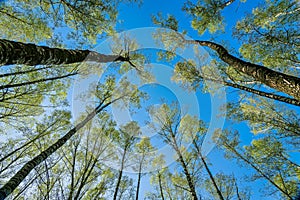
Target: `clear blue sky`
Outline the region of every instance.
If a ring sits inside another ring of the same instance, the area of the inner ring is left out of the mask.
[[[117,31],[125,31],[136,28],[150,27],[154,25],[151,20],[151,16],[161,12],[163,15],[170,14],[174,15],[179,21],[180,30],[188,30],[188,36],[195,39],[210,39],[211,36],[207,33],[201,36],[198,35],[197,31],[191,29],[190,24],[191,18],[184,13],[181,9],[185,0],[144,0],[143,4],[140,7],[134,4],[128,4],[120,6],[119,11],[119,22],[117,26]],[[162,99],[169,101],[167,102],[177,101],[184,96],[189,97],[189,93],[177,88],[173,84],[169,79],[167,79],[165,85],[153,84],[148,84],[141,87],[141,89],[149,93],[150,98],[137,113],[132,114],[132,119],[138,121],[141,126],[145,125],[145,121],[149,121],[150,117],[146,113],[146,107],[153,105],[160,104]],[[259,0],[249,0],[245,3],[236,2],[232,5],[224,10],[224,14],[227,24],[225,33],[220,35],[215,39],[220,42],[224,41],[233,48],[237,50],[240,46],[239,42],[231,37],[232,27],[237,20],[241,18],[241,14],[248,13],[261,1]],[[233,173],[237,176],[242,176],[251,173],[251,170],[239,166],[234,162],[224,159],[221,152],[214,150],[209,153],[210,162],[212,163],[211,169],[213,173],[222,172],[229,174]],[[211,94],[203,94],[198,91],[196,97],[198,101],[199,117],[207,123],[211,123],[212,111]],[[232,127],[238,129],[242,135],[241,139],[244,144],[248,144],[253,139],[253,135],[250,131],[246,123],[242,123],[233,125],[226,121],[224,127]],[[261,190],[262,182],[258,180],[252,188],[252,199],[268,199],[261,196],[260,188]],[[144,194],[151,189],[148,176],[143,176],[140,194],[141,199],[143,199]],[[167,77],[171,77],[171,75],[165,72],[169,70],[165,70],[163,75],[160,71],[155,71],[156,77],[158,79],[163,80]],[[172,69],[171,63],[161,62],[160,63],[154,58],[152,58],[151,62],[156,62],[160,64],[168,65],[169,68]],[[158,140],[160,139],[155,136],[152,139],[157,147],[162,145]],[[232,93],[226,97],[229,100],[234,99],[234,93]],[[132,173],[127,174],[136,180],[136,174]],[[74,44],[69,43],[67,47],[72,48]],[[194,110],[190,110],[190,114],[194,114]],[[67,97],[71,100],[71,96]],[[0,3],[4,1],[0,0]]]
[[[179,20],[180,30],[187,30],[189,36],[195,39],[210,39],[210,35],[206,33],[202,36],[199,36],[196,31],[192,30],[190,27],[190,18],[180,9],[185,1],[181,0],[176,1],[172,0],[166,0],[162,1],[154,0],[145,0],[141,8],[135,5],[129,4],[121,6],[119,10],[119,18],[121,23],[117,27],[117,31],[124,31],[135,28],[139,28],[151,26],[154,26],[151,20],[151,15],[157,14],[158,12],[162,12],[164,16],[168,13],[176,16]],[[226,41],[229,45],[237,50],[240,44],[236,40],[231,37],[232,27],[236,21],[238,19],[246,12],[250,13],[253,7],[260,1],[256,0],[252,0],[245,3],[236,2],[231,6],[225,9],[224,14],[227,24],[225,33],[218,36],[217,40],[221,42]],[[209,155],[209,158],[212,163],[211,169],[213,173],[222,172],[229,174],[233,173],[237,176],[241,176],[250,173],[249,169],[242,168],[235,163],[227,160],[222,157],[222,153],[214,149]],[[144,85],[141,89],[150,93],[151,98],[147,105],[156,104],[160,103],[162,98],[172,101],[176,100],[176,95],[169,88],[157,84],[153,85]],[[202,94],[198,91],[197,95],[199,103],[200,117],[203,120],[211,124],[211,111],[210,94]],[[253,137],[248,127],[245,123],[242,123],[233,127],[240,130],[242,138],[241,138],[244,143],[245,144],[249,143]],[[144,120],[149,120],[149,116],[145,115],[145,108],[132,115],[132,119],[139,121],[142,125]],[[252,199],[267,199],[260,196],[259,190],[262,184],[258,180],[253,188]],[[141,189],[141,197],[150,188],[148,176],[143,177]],[[225,127],[231,126],[233,125],[226,122]],[[230,99],[235,97],[229,95],[226,97]],[[135,174],[131,174],[132,178],[136,178]]]
[[[180,30],[188,30],[188,36],[194,39],[209,40],[212,36],[207,33],[201,36],[195,30],[191,29],[190,24],[191,18],[181,10],[184,0],[180,0],[176,1],[172,0],[166,0],[162,1],[154,0],[144,0],[144,2],[139,8],[137,5],[131,4],[122,5],[119,10],[119,22],[117,26],[117,31],[125,31],[136,28],[150,27],[155,26],[151,20],[151,16],[161,12],[163,15],[170,14],[174,15],[179,21]],[[249,0],[245,3],[241,3],[238,1],[224,10],[225,21],[227,25],[224,33],[214,37],[220,43],[224,41],[229,46],[237,50],[241,44],[238,41],[231,37],[232,27],[241,16],[246,13],[251,13],[252,8],[262,1],[256,0]],[[141,89],[149,93],[150,98],[137,113],[131,113],[132,120],[137,120],[141,126],[145,125],[145,121],[149,121],[150,117],[145,112],[147,107],[153,105],[160,104],[162,99],[166,100],[169,102],[178,101],[178,93],[173,91],[169,87],[171,83],[166,85],[152,84],[148,84],[141,87]],[[227,174],[231,174],[233,173],[238,177],[252,173],[252,170],[239,166],[233,161],[229,161],[225,159],[220,151],[215,149],[210,152],[208,158],[212,164],[210,167],[213,173],[223,172]],[[199,103],[200,120],[201,119],[208,123],[213,123],[211,120],[212,115],[211,111],[212,107],[210,94],[203,94],[197,91],[196,95]],[[229,127],[237,129],[240,131],[243,144],[249,144],[254,137],[246,123],[234,124],[234,125],[226,121],[224,127]],[[272,199],[261,196],[261,189],[263,185],[263,181],[256,181],[255,184],[250,185],[252,189],[251,199]],[[152,190],[149,182],[149,176],[143,176],[140,194],[142,200],[146,191]],[[157,147],[161,147],[162,145],[157,135],[151,138]],[[162,74],[158,71],[156,71],[156,78],[160,79],[164,79],[166,74]],[[170,63],[162,62],[158,62],[154,57],[150,61],[166,65],[171,68]],[[229,100],[235,99],[235,95],[233,92],[225,97]],[[129,176],[136,180],[136,174],[132,173],[128,173]],[[249,184],[239,182],[244,186]],[[101,41],[95,45],[97,46]],[[232,91],[230,89],[226,91]]]

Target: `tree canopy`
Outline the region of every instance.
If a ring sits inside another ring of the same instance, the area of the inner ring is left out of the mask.
[[[297,199],[300,195],[300,48],[300,6],[298,0],[188,0],[155,2],[148,0],[52,0],[36,1],[5,0],[0,3],[0,199],[136,199],[221,199]]]

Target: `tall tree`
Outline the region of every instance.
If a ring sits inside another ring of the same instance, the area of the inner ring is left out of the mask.
[[[149,168],[150,164],[150,163],[153,159],[154,155],[154,152],[155,148],[151,145],[150,138],[148,137],[142,137],[140,141],[135,145],[136,158],[137,166],[133,168],[137,169],[137,175],[138,175],[137,179],[136,194],[136,198],[134,199],[138,200],[139,198],[139,194],[141,182],[142,174],[143,174],[143,170]]]
[[[114,192],[113,199],[116,200],[118,196],[119,189],[121,182],[123,174],[123,172],[126,166],[126,159],[128,162],[128,153],[133,150],[131,149],[134,147],[136,140],[137,142],[137,137],[140,133],[140,129],[137,123],[138,122],[133,121],[128,123],[120,128],[120,132],[114,137],[116,137],[116,141],[122,149],[121,155],[117,157],[120,157],[120,167],[115,189]]]
[[[170,199],[185,199],[190,198],[190,192],[182,189],[175,186],[173,181],[172,180],[173,175],[172,177],[173,172],[168,168],[171,166],[166,166],[164,155],[160,155],[153,159],[152,166],[154,170],[150,173],[151,175],[150,182],[153,187],[154,187],[154,191],[149,192],[146,194],[146,198],[151,200],[158,199],[163,199],[161,200]]]
[[[267,156],[268,154],[273,155],[279,155],[279,157],[284,156],[283,149],[278,141],[277,145],[276,143],[266,145],[264,142],[271,140],[253,141],[252,144],[257,147],[246,147],[244,151],[242,147],[241,149],[240,144],[238,132],[233,132],[226,130],[221,134],[218,142],[221,147],[226,148],[227,158],[235,158],[240,161],[244,163],[251,168],[257,173],[258,177],[265,179],[269,185],[273,187],[276,191],[281,193],[283,198],[292,200],[294,195],[296,191],[295,182],[291,180],[290,174],[293,174],[294,178],[297,176],[297,166],[293,166],[288,160],[281,158],[278,161],[278,156],[274,157],[275,163],[272,156],[270,157]],[[289,176],[290,182],[285,182],[285,178],[283,174]],[[256,148],[255,153],[250,151],[255,148]],[[266,163],[272,162],[272,167],[269,165]],[[265,160],[266,157],[270,158],[272,161],[268,160],[270,159]],[[272,145],[269,149],[268,145]]]
[[[178,157],[178,161],[183,170],[183,173],[186,179],[188,187],[188,190],[191,194],[191,199],[197,200],[198,198],[196,191],[195,182],[188,165],[189,161],[189,152],[182,145],[182,137],[179,128],[181,122],[181,118],[180,114],[175,106],[175,108],[170,108],[167,104],[163,104],[160,108],[153,108],[150,111],[151,115],[153,115],[154,120],[158,123],[159,127],[158,133],[159,133],[164,141],[173,148],[176,153]]]
[[[182,135],[186,138],[191,138],[192,144],[192,149],[198,157],[199,158],[193,158],[196,160],[200,159],[200,163],[203,165],[206,172],[209,176],[209,178],[216,192],[218,197],[220,200],[224,200],[225,199],[217,183],[216,182],[214,177],[211,171],[208,166],[208,164],[205,157],[202,152],[202,146],[207,129],[205,123],[195,117],[193,117],[189,115],[185,115],[181,120],[181,121],[179,129]]]
[[[224,78],[216,77],[210,73],[206,73],[205,70],[202,70],[192,62],[186,61],[188,62],[179,62],[175,64],[174,71],[175,73],[173,78],[176,82],[180,83],[189,88],[196,90],[202,85],[205,87],[205,82],[218,84],[230,87],[239,90],[244,91],[250,94],[254,94],[259,96],[264,97],[293,105],[300,106],[300,101],[296,99],[281,95],[256,89],[250,86],[245,85],[241,83],[236,83],[236,81],[229,81]]]
[[[263,84],[276,90],[287,94],[299,101],[300,79],[296,76],[294,76],[289,73],[282,73],[281,71],[272,69],[270,68],[281,69],[284,65],[281,63],[277,62],[277,66],[268,67],[269,65],[265,66],[260,64],[255,64],[261,60],[256,60],[256,62],[248,62],[235,56],[231,53],[222,45],[214,41],[185,39],[186,32],[184,31],[185,34],[180,34],[176,32],[160,33],[160,35],[164,33],[164,36],[160,36],[161,40],[165,43],[165,47],[173,52],[178,48],[186,48],[189,44],[207,47],[216,53],[218,60],[224,62],[228,69],[232,69],[236,72],[243,74],[257,82]],[[289,30],[297,36],[294,30],[295,22],[295,18],[289,16],[292,15],[297,16],[298,10],[294,1],[290,1],[287,3],[281,5],[276,12],[279,12],[277,17],[270,19],[270,17],[263,19],[269,23],[277,20],[281,20],[280,17],[287,17],[289,20],[283,20],[283,24],[279,24],[281,27],[277,30],[274,28],[278,32],[282,26],[289,32]],[[203,18],[203,8],[197,4],[189,3],[185,10],[189,12],[194,18],[193,25],[201,23],[208,24],[215,28],[217,26],[214,22],[209,20],[211,18]],[[179,30],[177,19],[173,16],[169,16],[166,20],[160,16],[153,18],[154,23],[158,24],[164,27],[170,28],[175,31]],[[220,11],[231,4],[233,1],[225,2],[221,1],[217,3],[214,1],[206,1],[207,7],[213,7],[214,13],[220,16]],[[266,5],[270,7],[266,9],[257,9],[257,13],[265,16],[271,16],[268,14],[263,14],[269,11],[273,12],[275,6],[271,3]],[[194,26],[193,28],[202,33],[203,32],[202,28],[206,28],[210,26]],[[286,14],[284,14],[286,8],[291,11]],[[219,17],[217,25],[223,20]],[[264,21],[259,21],[262,22],[259,26],[264,26]],[[298,57],[297,59],[294,55],[293,57],[297,64]],[[298,42],[292,42],[289,44],[295,44]],[[251,27],[255,30],[255,25]],[[240,51],[244,51],[242,47]],[[247,55],[251,56],[254,54],[249,54]],[[202,16],[198,19],[197,16]],[[248,19],[246,19],[246,20],[248,24]],[[259,19],[259,14],[257,16]],[[254,42],[256,44],[260,43]],[[286,46],[287,48],[291,47]]]
[[[122,87],[123,94],[122,92],[118,93],[118,96],[113,97],[113,92],[117,89],[114,78],[109,77],[106,82],[98,87],[98,92],[97,96],[100,102],[97,107],[92,110],[86,117],[73,128],[70,130],[62,137],[60,139],[27,163],[0,189],[0,195],[1,193],[0,199],[6,198],[24,179],[30,172],[32,170],[38,165],[54,153],[58,149],[62,146],[75,134],[99,113],[105,108],[111,104],[121,99],[121,98],[134,101],[138,103],[140,97],[139,93],[135,87],[130,86],[130,84],[127,84],[127,89]]]
[[[220,191],[224,197],[224,199],[239,199],[237,200],[247,199],[249,200],[250,198],[249,192],[247,191],[240,190],[240,189],[237,184],[234,175],[226,175],[222,173],[217,173],[214,178],[216,183],[216,184],[220,186]],[[210,180],[208,178],[205,182],[205,186],[207,191],[216,199],[220,197],[218,193],[216,191],[214,187],[210,184]]]
[[[23,123],[28,123],[29,119],[34,122],[34,117],[42,114],[45,110],[59,106],[59,107],[67,105],[66,97],[68,92],[68,85],[70,85],[70,78],[78,74],[78,62],[88,61],[88,63],[103,62],[114,62],[114,60],[121,60],[125,57],[120,56],[106,55],[86,50],[73,50],[54,48],[5,40],[1,39],[0,44],[1,65],[11,65],[7,67],[1,67],[0,103],[0,123],[9,128],[19,127]],[[25,65],[37,65],[39,66],[23,66]],[[25,64],[20,66],[14,64]],[[41,67],[40,65],[48,65]],[[90,57],[91,59],[85,58]]]
[[[0,65],[24,64],[25,65],[50,65],[69,64],[81,62],[85,61],[104,62],[124,61],[126,60],[123,56],[119,55],[106,55],[99,53],[87,50],[73,50],[57,48],[52,48],[44,46],[39,46],[34,44],[30,44],[1,39],[0,42]]]

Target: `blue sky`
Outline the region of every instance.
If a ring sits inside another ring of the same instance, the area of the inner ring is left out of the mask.
[[[154,26],[151,20],[151,16],[161,12],[165,17],[167,13],[176,16],[179,21],[180,31],[184,30],[188,30],[188,36],[195,39],[209,39],[212,37],[207,33],[201,36],[195,30],[191,29],[190,24],[191,18],[180,9],[185,1],[181,0],[177,1],[169,0],[162,1],[154,0],[145,0],[141,7],[130,4],[122,5],[119,10],[119,15],[120,23],[117,27],[117,31],[125,31],[130,29]],[[236,20],[241,18],[241,14],[247,13],[251,13],[252,8],[260,1],[256,0],[252,0],[245,3],[236,2],[231,6],[224,10],[224,14],[227,24],[225,33],[218,35],[215,39],[220,42],[225,41],[229,46],[235,48],[237,51],[241,44],[238,41],[231,37],[232,27],[235,24]],[[213,173],[222,172],[229,174],[233,173],[239,177],[251,173],[251,170],[238,166],[235,162],[224,159],[221,152],[216,149],[209,153],[209,158],[212,163],[211,169]],[[176,94],[166,87],[155,84],[145,85],[140,89],[150,93],[151,98],[144,107],[154,104],[159,104],[162,98],[171,101],[178,101]],[[195,93],[199,102],[200,118],[206,122],[211,124],[211,98],[210,94],[203,94],[200,92]],[[234,127],[239,129],[241,134],[241,140],[246,144],[250,142],[253,136],[245,122],[234,126]],[[262,185],[262,181],[256,181],[255,185],[252,189],[252,199],[268,199],[259,195],[261,195],[259,191]],[[136,120],[143,124],[145,120],[151,119],[145,113],[145,108],[132,115],[133,120]],[[151,190],[149,183],[149,177],[145,176],[143,179],[140,193],[142,198],[146,191]],[[226,121],[225,128],[233,125]],[[133,179],[137,176],[134,174],[129,174]],[[226,98],[234,98],[234,95],[230,95]],[[156,75],[159,76],[159,71]],[[243,182],[242,185],[246,185]]]
[[[188,36],[194,39],[209,40],[212,36],[207,32],[202,36],[190,27],[191,18],[180,9],[185,1],[181,0],[176,1],[168,0],[161,1],[155,0],[145,0],[140,7],[133,4],[127,4],[120,6],[119,13],[119,22],[117,26],[117,31],[125,31],[137,28],[153,27],[154,25],[151,20],[151,16],[161,12],[163,15],[170,14],[174,15],[179,21],[180,31],[184,30],[188,30]],[[163,98],[169,102],[178,101],[181,96],[188,96],[192,94],[184,93],[184,89],[172,90],[172,82],[167,78],[165,73],[167,68],[171,70],[173,66],[166,62],[157,61],[155,57],[150,60],[157,65],[163,64],[165,68],[163,73],[155,68],[156,77],[160,83],[167,82],[167,84],[146,84],[139,88],[147,92],[151,97],[136,114],[132,113],[131,118],[138,121],[142,127],[146,122],[151,119],[145,112],[148,106],[160,104]],[[232,27],[241,16],[246,13],[251,13],[252,8],[256,6],[259,0],[248,0],[245,4],[238,1],[224,10],[225,21],[227,25],[224,33],[213,38],[220,43],[224,42],[233,49],[237,50],[241,44],[231,36],[232,31]],[[210,167],[213,173],[223,172],[227,174],[234,174],[238,177],[242,177],[243,175],[252,173],[252,170],[238,165],[233,161],[227,160],[223,158],[222,152],[215,149],[208,154],[209,159],[212,164]],[[199,91],[195,94],[196,96],[198,105],[200,119],[214,126],[212,115],[212,101],[213,97],[208,93],[204,94]],[[232,124],[227,120],[224,127],[234,127],[240,131],[243,144],[249,144],[254,137],[246,123]],[[251,199],[273,199],[267,198],[261,196],[261,189],[263,185],[263,181],[257,181],[252,185],[252,190]],[[152,188],[149,182],[149,176],[143,176],[140,194],[141,199],[143,199],[144,194]],[[151,140],[158,148],[164,146],[159,141],[159,137],[155,133]],[[97,41],[96,48],[99,52],[104,53],[109,52],[108,47],[97,49],[102,41]],[[228,100],[236,99],[235,93],[227,93],[226,98]],[[128,173],[129,176],[136,180],[136,173]],[[189,105],[191,111],[189,114],[195,114]],[[81,91],[76,86],[74,90]],[[247,185],[247,183],[239,182],[243,185]],[[75,45],[68,44],[69,48]],[[167,77],[171,78],[171,73]],[[214,109],[219,109],[218,105]],[[86,87],[85,84],[81,87]],[[231,89],[226,91],[232,91]]]
[[[149,93],[150,97],[149,101],[144,103],[142,109],[138,110],[136,114],[132,113],[132,119],[138,121],[142,127],[145,125],[145,121],[149,121],[150,117],[145,112],[148,106],[160,104],[163,98],[169,102],[183,100],[185,105],[189,105],[187,108],[188,112],[193,115],[198,113],[200,118],[209,124],[214,125],[214,117],[212,113],[213,104],[217,110],[223,101],[210,101],[215,98],[208,93],[203,94],[199,91],[190,93],[178,87],[170,81],[172,68],[173,67],[170,63],[157,61],[155,57],[150,61],[155,63],[154,72],[159,83],[151,84],[145,84],[139,88]],[[117,31],[125,31],[136,28],[150,27],[155,26],[151,20],[151,16],[161,12],[163,15],[170,14],[174,15],[179,21],[180,31],[184,30],[188,30],[188,36],[194,39],[198,39],[207,40],[211,39],[211,35],[207,33],[201,36],[195,30],[191,29],[190,24],[191,18],[181,10],[184,0],[166,0],[162,1],[154,0],[145,0],[140,7],[134,4],[129,4],[121,5],[119,9],[119,22],[117,26]],[[256,0],[248,0],[245,4],[238,1],[224,10],[224,14],[227,24],[225,32],[214,38],[220,43],[224,41],[231,47],[237,50],[241,44],[235,39],[231,37],[232,27],[237,20],[241,18],[241,14],[247,13],[251,13],[252,8],[262,1]],[[210,167],[213,173],[222,172],[229,174],[233,173],[237,176],[240,176],[251,173],[251,170],[238,166],[235,162],[224,159],[222,153],[215,149],[208,154],[209,159],[212,164]],[[246,123],[234,124],[234,127],[240,130],[242,140],[245,145],[253,139],[253,135],[250,131]],[[141,199],[143,199],[144,193],[152,189],[149,183],[149,176],[143,176],[140,194]],[[253,187],[252,199],[269,199],[267,198],[262,198],[259,190],[263,184],[261,181],[256,181]],[[159,141],[159,138],[156,136],[152,138],[158,148],[162,145]],[[231,100],[235,98],[233,93],[226,95],[226,99]],[[226,120],[224,127],[232,127],[232,125]],[[137,175],[132,173],[127,173],[135,180]],[[196,108],[194,102],[192,95],[195,95],[197,101]],[[68,45],[69,49],[75,45],[70,43]],[[99,45],[103,41],[99,41],[95,46]],[[75,90],[81,91],[76,86]],[[68,96],[71,102],[71,95]],[[164,68],[164,70],[159,70],[159,68]],[[67,32],[65,29],[61,32]],[[86,87],[85,83],[82,87]],[[100,53],[106,53],[102,51]]]
[[[145,84],[140,87],[141,90],[149,93],[150,99],[142,104],[142,108],[134,113],[130,113],[133,120],[138,121],[141,126],[145,126],[147,121],[151,120],[150,116],[145,111],[149,106],[161,104],[162,100],[169,102],[184,102],[180,105],[191,115],[198,115],[200,119],[211,125],[212,130],[220,127],[234,127],[240,131],[243,144],[249,144],[254,137],[246,123],[232,124],[226,120],[224,126],[221,118],[217,120],[221,121],[217,125],[215,116],[212,111],[214,109],[216,114],[218,114],[217,109],[227,100],[232,100],[236,98],[234,93],[228,93],[219,100],[214,96],[208,93],[204,94],[199,91],[195,92],[188,92],[181,88],[169,79],[172,77],[172,63],[158,61],[155,56],[150,60],[153,64],[153,72],[155,75],[158,83]],[[208,40],[212,37],[207,32],[201,36],[194,30],[190,26],[191,18],[181,10],[185,0],[166,0],[162,1],[154,0],[144,0],[143,4],[139,6],[130,3],[120,6],[118,20],[117,31],[125,31],[136,28],[142,28],[155,26],[151,20],[151,16],[161,12],[163,15],[170,14],[174,15],[179,21],[180,31],[184,30],[188,30],[188,36],[194,39]],[[240,19],[242,14],[251,13],[252,8],[262,1],[256,0],[248,0],[245,4],[238,1],[224,10],[225,21],[227,25],[224,33],[213,38],[220,43],[224,42],[233,49],[237,50],[241,44],[231,36],[232,31],[232,27],[238,19]],[[210,167],[213,173],[223,172],[227,174],[234,174],[239,177],[252,173],[252,170],[239,166],[233,161],[224,159],[222,153],[214,148],[211,152],[208,145],[208,158],[212,164]],[[252,199],[273,199],[267,198],[261,196],[261,191],[259,191],[263,185],[263,181],[257,181],[252,186]],[[149,182],[149,176],[143,176],[140,194],[142,200],[145,193],[151,189]],[[154,134],[155,135],[151,138],[155,146],[159,148],[163,146],[158,136]],[[73,90],[79,92],[89,84],[84,82],[81,89],[76,86]],[[128,173],[129,176],[136,180],[136,173]],[[76,45],[70,42],[66,45],[70,48]],[[99,49],[102,54],[109,49]],[[174,164],[170,158],[170,166],[174,168]],[[65,28],[60,30],[65,33],[69,31]],[[132,79],[137,75],[133,74],[129,79]],[[71,95],[68,95],[69,100],[72,102]],[[99,45],[102,41],[100,40],[95,46]],[[0,0],[1,4],[5,0]],[[230,88],[226,91],[232,91]],[[154,49],[151,53],[155,53]],[[107,71],[107,73],[115,71]],[[94,77],[97,81],[97,76]],[[248,183],[241,183],[243,185]]]

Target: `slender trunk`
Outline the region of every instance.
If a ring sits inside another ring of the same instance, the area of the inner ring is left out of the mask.
[[[159,187],[162,200],[166,199],[164,197],[162,186],[161,175],[159,171],[158,170],[158,175]]]
[[[216,183],[214,178],[206,162],[201,153],[201,150],[195,140],[193,140],[193,145],[194,145],[201,160],[206,170],[209,175],[211,181],[212,181],[214,188],[215,188],[220,199],[220,200],[224,200],[224,198],[219,188]]]
[[[72,200],[74,191],[75,189],[74,184],[75,180],[74,182],[75,178],[75,173],[76,157],[77,153],[78,145],[76,145],[74,150],[74,154],[72,160],[72,164],[71,168],[72,166],[71,175],[71,183],[69,195],[68,199]]]
[[[240,196],[238,187],[236,181],[235,182],[235,187],[238,200],[242,200]]]
[[[87,169],[86,167],[85,172],[81,182],[78,188],[76,195],[75,194],[74,199],[79,199],[79,197],[83,187],[84,187],[88,180],[88,179],[90,176],[93,170],[96,165],[98,160],[96,159],[95,158],[90,169],[88,169],[88,168],[90,164],[89,162]],[[85,173],[87,172],[87,174]],[[85,175],[86,174],[86,177]]]
[[[107,55],[98,53],[93,51],[85,50],[75,50],[56,48],[52,48],[44,46],[39,46],[34,44],[18,42],[2,39],[0,39],[0,66],[3,65],[21,64],[28,65],[52,65],[69,64],[81,62],[86,61],[92,61],[102,63],[118,61],[124,61],[129,60],[121,56],[117,55]]]
[[[141,174],[142,164],[140,164],[138,174],[138,178],[136,192],[136,200],[138,200],[139,194],[140,185],[141,179]]]
[[[247,92],[251,93],[264,97],[271,99],[272,99],[286,103],[293,105],[300,106],[300,101],[296,99],[283,96],[271,93],[265,92],[251,88],[241,85],[225,81],[221,80],[213,79],[204,77],[200,77],[202,78],[206,80],[207,80],[219,83],[224,85],[227,86],[235,88],[246,91]]]
[[[300,100],[300,78],[275,71],[263,66],[248,62],[242,60],[228,53],[228,52],[223,46],[209,41],[191,40],[184,40],[188,43],[193,44],[197,44],[202,46],[206,46],[218,53],[219,57],[223,61],[236,69],[236,70],[253,78],[257,81],[262,83],[270,87],[282,92],[294,97],[295,99]]]
[[[101,104],[95,108],[93,112],[89,113],[85,119],[79,123],[73,128],[65,135],[56,142],[27,163],[0,189],[0,200],[3,200],[15,190],[18,186],[35,167],[45,160],[61,147],[79,130],[83,127],[100,112],[105,108],[113,102],[103,105]]]
[[[8,169],[10,169],[10,168],[13,164],[24,156],[23,154],[25,154],[27,149],[31,148],[29,147],[27,147],[21,151],[18,155],[7,164],[6,165],[5,167],[1,168],[0,173],[1,174]]]
[[[49,200],[50,199],[50,195],[48,194],[50,194],[50,190],[51,190],[49,186],[50,186],[50,180],[49,169],[46,161],[44,161],[45,165],[45,169],[46,177],[47,181],[46,179],[46,199]]]
[[[260,169],[247,159],[245,158],[238,152],[233,148],[229,146],[227,146],[232,152],[242,160],[249,165],[255,170],[263,177],[267,180],[281,192],[289,198],[287,199],[293,200],[293,199],[288,192],[284,190],[279,186],[270,178],[262,171]]]
[[[2,74],[0,74],[0,78],[4,77],[13,76],[24,74],[38,71],[51,68],[54,66],[45,66],[47,67],[37,68],[36,68],[28,70],[14,72]]]
[[[300,106],[300,101],[296,99],[283,96],[271,93],[265,92],[251,88],[244,86],[228,82],[224,82],[224,86],[225,85],[242,90],[258,95],[264,97],[271,99],[272,99],[286,103],[293,105]]]
[[[189,172],[186,164],[180,152],[179,156],[179,160],[183,168],[184,172],[185,175],[188,183],[191,194],[192,194],[193,200],[198,200],[197,195],[195,189],[195,187]]]
[[[142,166],[145,158],[145,154],[143,152],[142,159],[141,159],[139,164],[138,175],[138,179],[136,193],[136,200],[138,200],[139,195],[140,185],[142,173]]]
[[[61,76],[53,77],[49,78],[45,78],[32,81],[20,83],[13,84],[1,85],[0,86],[0,90],[3,89],[19,87],[23,86],[30,85],[43,82],[56,80],[65,78],[73,76],[79,74],[76,72],[74,73],[73,73]]]
[[[198,200],[194,184],[191,176],[189,172],[188,168],[180,151],[176,141],[175,135],[172,132],[171,135],[173,142],[174,146],[173,147],[177,154],[182,167],[183,167],[184,173],[186,177],[190,191],[191,195],[192,193],[193,200]]]
[[[122,177],[124,166],[126,151],[127,151],[126,147],[125,147],[122,157],[120,170],[119,173],[116,187],[114,193],[113,200],[116,200],[117,198],[117,196],[118,192]]]
[[[202,163],[203,163],[206,170],[209,175],[210,178],[215,188],[220,199],[220,200],[224,200],[224,198],[220,190],[217,185],[213,176],[210,170],[207,165],[207,164],[201,154],[200,157],[202,161]]]

